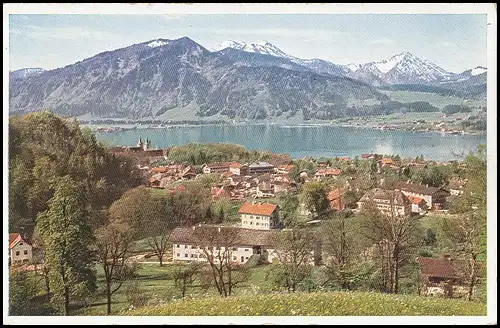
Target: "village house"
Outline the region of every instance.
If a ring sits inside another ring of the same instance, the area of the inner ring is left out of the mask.
[[[368,160],[375,159],[376,155],[377,154],[363,154],[361,156],[363,161],[364,160]]]
[[[187,166],[182,172],[181,171],[180,178],[184,180],[189,180],[195,178],[197,174],[195,168],[191,166]]]
[[[229,169],[232,174],[237,175],[247,175],[248,173],[248,165],[244,165],[236,162],[230,164],[230,168]]]
[[[272,173],[274,170],[274,165],[271,164],[266,162],[255,162],[248,165],[248,174],[250,175],[254,175],[266,173]]]
[[[333,168],[327,168],[325,169],[320,169],[315,173],[314,178],[315,180],[319,181],[323,178],[337,178],[343,172],[339,169]]]
[[[220,260],[218,255],[228,251],[223,255],[228,257],[234,264],[243,264],[254,257],[266,262],[279,261],[279,254],[276,248],[277,234],[281,233],[280,226],[278,222],[278,209],[276,205],[267,203],[251,203],[245,202],[240,209],[241,219],[241,226],[203,225],[199,224],[192,227],[179,227],[174,229],[169,238],[172,243],[173,261],[207,261],[207,255],[212,256],[212,260],[216,263]],[[320,239],[312,235],[314,242],[308,260],[309,265],[318,265],[321,261],[322,251]]]
[[[278,209],[277,205],[268,203],[260,203],[252,202],[254,203],[245,202],[240,208],[238,213],[241,214],[241,226],[245,228],[262,230],[266,230],[278,228],[280,225],[278,214]]]
[[[290,173],[295,167],[294,165],[282,165],[276,168],[275,169],[276,173],[280,174],[284,174],[286,175]]]
[[[407,196],[407,197],[411,203],[411,209],[412,213],[416,213],[420,214],[425,213],[428,208],[427,207],[425,200],[422,198],[414,196]],[[425,205],[425,206],[422,205],[426,204]]]
[[[444,254],[443,258],[418,257],[417,260],[421,277],[422,285],[419,291],[426,296],[439,296],[452,297],[457,294],[458,296],[467,294],[467,288],[464,283],[455,261],[448,255]]]
[[[465,186],[467,182],[467,179],[451,178],[448,185],[448,189],[450,190],[450,195],[455,196],[457,196],[463,194],[463,191]]]
[[[269,182],[265,181],[264,181],[260,183],[259,183],[257,188],[257,192],[256,196],[259,198],[266,198],[273,197],[275,196],[275,192],[274,185]]]
[[[424,199],[427,205],[428,209],[442,209],[446,207],[447,198],[451,194],[445,190],[441,188],[435,187],[424,186],[417,184],[405,183],[401,183],[396,186],[395,190],[400,190],[405,196],[409,196],[416,197]]]
[[[31,263],[33,258],[33,248],[31,244],[24,238],[18,233],[9,233],[9,263],[13,264],[26,263]]]
[[[211,193],[212,199],[229,198],[230,198],[231,195],[224,186],[212,186],[211,189]]]
[[[345,188],[338,188],[331,191],[327,194],[327,198],[330,203],[330,208],[335,210],[337,211],[341,211],[345,209],[345,203],[342,197],[345,192]]]
[[[378,172],[380,173],[382,169],[387,168],[391,169],[396,170],[400,169],[400,167],[392,158],[388,157],[384,157],[377,162],[378,168]]]
[[[328,159],[322,157],[318,159],[317,159],[316,163],[317,163],[319,167],[326,167],[330,164],[329,163]]]
[[[202,166],[202,170],[204,174],[216,173],[220,173],[229,172],[231,163],[225,162],[227,163],[219,163],[203,164]]]
[[[382,214],[387,215],[392,215],[393,212],[395,216],[403,216],[407,215],[411,213],[411,204],[407,197],[400,191],[385,190],[380,188],[375,188],[363,195],[363,196],[358,202],[358,209],[361,210],[366,203],[370,201],[375,203],[376,206]]]
[[[268,262],[272,262],[277,255],[272,244],[272,236],[277,232],[273,230],[262,230],[248,229],[239,227],[219,226],[197,225],[199,226],[176,228],[172,231],[169,239],[172,243],[173,261],[207,261],[207,253],[210,255],[226,251],[225,247],[229,246],[228,255],[232,262],[236,264],[244,264],[253,256]],[[213,261],[218,263],[218,257],[214,256]],[[227,238],[228,234],[230,234],[231,238]]]

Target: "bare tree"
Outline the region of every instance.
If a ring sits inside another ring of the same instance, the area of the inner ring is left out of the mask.
[[[275,245],[275,250],[279,263],[270,273],[276,284],[283,286],[290,292],[296,292],[299,283],[305,279],[310,273],[310,266],[315,239],[311,231],[304,229],[295,229],[291,230],[283,230],[276,233],[271,237],[271,244]]]
[[[176,287],[180,290],[182,298],[184,298],[187,290],[193,283],[197,274],[199,274],[204,264],[200,262],[193,262],[186,266],[177,266],[173,271],[172,276],[174,280],[175,287]]]
[[[355,271],[356,258],[360,252],[360,244],[357,238],[359,232],[355,225],[353,218],[349,218],[342,214],[336,214],[322,226],[323,244],[323,251],[327,254],[327,258],[324,262],[329,276],[327,283],[331,280],[336,281],[342,289],[350,289],[350,282]]]
[[[107,314],[111,314],[112,295],[120,289],[125,281],[131,278],[136,270],[136,264],[128,260],[130,256],[129,252],[133,238],[133,229],[126,223],[116,219],[97,229],[95,233],[98,257],[103,269],[106,283],[107,309]]]
[[[455,268],[462,274],[464,279],[468,286],[468,300],[471,301],[475,287],[479,282],[482,275],[480,272],[482,268],[479,259],[481,252],[481,247],[482,229],[485,223],[482,219],[480,215],[471,213],[461,214],[453,218],[444,218],[442,227],[447,237],[451,240],[456,252],[467,259],[464,265],[459,266],[455,265]]]
[[[400,269],[415,248],[419,219],[420,217],[406,212],[404,214],[400,211],[402,206],[401,202],[397,203],[395,201],[396,196],[394,191],[385,191],[388,196],[388,210],[382,213],[378,210],[375,204],[370,201],[363,206],[362,212],[365,219],[363,222],[364,229],[364,236],[375,244],[379,252],[381,263],[381,270],[387,272],[389,280],[389,289],[391,293],[399,293],[399,279],[401,274]]]
[[[194,229],[193,234],[197,244],[200,247],[201,255],[206,258],[211,270],[212,280],[220,296],[227,297],[232,295],[234,287],[249,279],[249,271],[244,267],[232,259],[233,248],[236,247],[239,238],[237,230],[229,227],[199,226]]]

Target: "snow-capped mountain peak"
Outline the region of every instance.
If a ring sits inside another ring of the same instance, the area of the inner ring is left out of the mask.
[[[270,55],[290,59],[294,59],[296,58],[287,54],[277,47],[266,40],[255,42],[250,43],[233,41],[234,40],[229,40],[221,43],[216,47],[216,50],[222,50],[227,48],[231,48],[243,51],[256,53]]]
[[[303,66],[321,74],[325,73],[329,74],[342,76],[349,72],[348,68],[344,66],[335,64],[326,60],[318,59],[302,59],[288,54],[267,40],[249,43],[230,40],[220,43],[215,49],[219,51],[227,48],[231,48],[247,52],[269,55],[283,58],[289,60],[293,63]]]
[[[351,73],[352,77],[363,79],[364,75],[375,77],[388,84],[423,83],[450,79],[454,74],[443,69],[437,65],[427,60],[420,58],[409,52],[405,51],[392,56],[387,59],[379,61],[371,62],[359,65],[352,64],[348,66],[353,73]]]

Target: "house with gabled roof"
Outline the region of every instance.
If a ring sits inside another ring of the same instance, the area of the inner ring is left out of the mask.
[[[417,197],[421,198],[425,200],[429,209],[441,209],[445,207],[447,202],[447,197],[450,196],[450,193],[442,188],[410,183],[399,183],[395,189],[400,191],[407,196]]]
[[[418,257],[416,260],[419,266],[422,285],[420,287],[421,293],[426,296],[434,296],[439,295],[447,297],[451,297],[454,295],[463,295],[467,293],[467,288],[465,285],[462,273],[458,268],[460,261],[453,260],[449,254],[444,254],[442,258]]]
[[[276,204],[256,202],[248,203],[250,202],[245,202],[240,208],[238,212],[241,216],[241,226],[245,228],[261,230],[267,230],[271,229],[278,228],[279,224],[278,210],[278,206]]]
[[[19,233],[9,233],[9,258],[11,264],[24,263],[31,263],[33,258],[33,248],[30,242]]]

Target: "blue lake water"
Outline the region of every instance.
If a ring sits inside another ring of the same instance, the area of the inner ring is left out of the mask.
[[[478,144],[486,144],[486,134],[480,135],[459,135],[443,134],[435,132],[421,132],[386,130],[379,130],[364,128],[329,126],[291,126],[269,125],[203,125],[201,126],[180,126],[164,128],[138,129],[104,133],[100,132],[95,133],[97,138],[109,145],[131,146],[136,144],[139,137],[151,139],[153,148],[165,148],[171,146],[192,143],[199,143],[222,142],[239,144],[253,150],[267,150],[278,153],[288,153],[294,158],[301,158],[305,156],[320,157],[355,156],[364,153],[397,154],[403,157],[413,157],[421,155],[425,158],[440,161],[457,159],[454,154],[467,154],[471,151],[476,151]]]

